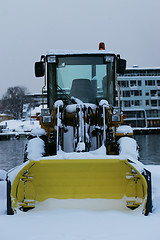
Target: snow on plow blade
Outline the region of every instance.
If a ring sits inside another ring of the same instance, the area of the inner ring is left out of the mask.
[[[115,201],[120,203],[122,205],[122,209],[127,207],[133,209],[142,206],[144,215],[146,211],[147,193],[147,183],[145,177],[141,174],[126,160],[121,160],[117,158],[113,159],[65,159],[41,160],[37,161],[31,160],[25,163],[23,167],[19,170],[11,184],[11,209],[13,212],[18,208],[25,210],[35,207],[37,202],[42,202],[50,198],[63,200],[66,199],[74,199],[78,200],[90,199],[94,200],[98,199],[105,200],[106,208],[110,209],[109,204]]]

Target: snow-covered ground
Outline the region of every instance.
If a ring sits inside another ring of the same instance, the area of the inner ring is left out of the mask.
[[[114,210],[96,210],[76,209],[75,206],[71,209],[53,208],[53,201],[50,199],[42,203],[36,205],[36,208],[25,213],[25,212],[18,211],[16,215],[10,216],[6,215],[6,189],[5,182],[1,181],[5,173],[1,172],[0,177],[0,240],[21,240],[19,239],[28,240],[72,240],[107,240],[105,239],[114,240],[120,239],[125,240],[141,239],[148,240],[152,239],[156,240],[160,240],[159,222],[160,224],[160,165],[149,165],[145,167],[152,172],[153,212],[148,215],[150,216],[144,216],[139,209],[134,211],[130,210],[126,211]],[[29,146],[28,150],[29,154],[33,154],[33,146],[37,153],[37,148],[35,144],[39,143],[40,138],[34,139],[30,140],[30,143],[34,143],[31,148]],[[121,151],[121,155],[129,154],[126,152],[128,148],[126,147],[126,151]],[[42,155],[43,146],[40,146],[39,154]],[[128,144],[128,143],[120,141],[120,146]],[[35,129],[35,135],[37,135],[37,129]],[[136,150],[136,145],[132,145],[135,147]],[[91,201],[90,199],[85,201]],[[126,140],[127,138],[122,139]]]
[[[150,170],[152,174],[153,205],[153,213],[146,217],[138,211],[129,211],[125,212],[117,211],[111,211],[67,209],[54,209],[50,208],[49,201],[39,204],[36,208],[25,213],[20,211],[16,214],[12,216],[6,216],[6,204],[4,188],[4,182],[0,180],[0,239],[9,240],[21,240],[19,239],[28,240],[45,240],[97,240],[97,239],[104,240],[108,239],[111,240],[115,240],[119,239],[126,240],[141,239],[148,240],[152,239],[156,240],[160,240],[160,232],[159,228],[160,220],[160,166],[156,165],[149,165],[145,167]]]
[[[29,132],[34,129],[38,127],[40,127],[39,122],[40,121],[29,119],[27,120],[7,120],[0,123],[0,127],[4,127],[6,128],[1,130],[5,133],[14,132],[21,134],[19,133]]]

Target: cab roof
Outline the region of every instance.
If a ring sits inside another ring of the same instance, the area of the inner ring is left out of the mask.
[[[47,56],[52,56],[50,55],[54,56],[52,55],[59,56],[74,55],[115,55],[115,53],[106,51],[107,50],[95,50],[97,51],[93,50],[95,51],[89,50],[84,50],[86,51],[82,50],[50,50],[47,52]]]

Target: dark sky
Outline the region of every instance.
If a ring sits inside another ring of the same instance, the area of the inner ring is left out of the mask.
[[[106,50],[120,53],[123,58],[127,59],[127,67],[131,67],[135,65],[142,67],[160,67],[160,32],[159,28],[160,20],[160,0],[93,0],[37,0],[0,0],[0,64],[1,73],[0,76],[1,80],[0,97],[5,93],[8,87],[20,85],[28,88],[30,92],[40,92],[43,84],[43,79],[36,79],[34,76],[34,62],[39,60],[41,55],[46,53],[50,49],[58,50],[62,49],[89,50],[97,50],[99,41],[104,41],[106,45]]]

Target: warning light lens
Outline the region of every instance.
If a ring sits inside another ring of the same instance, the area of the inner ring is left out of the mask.
[[[99,50],[105,50],[105,43],[104,42],[100,42],[99,45]]]

